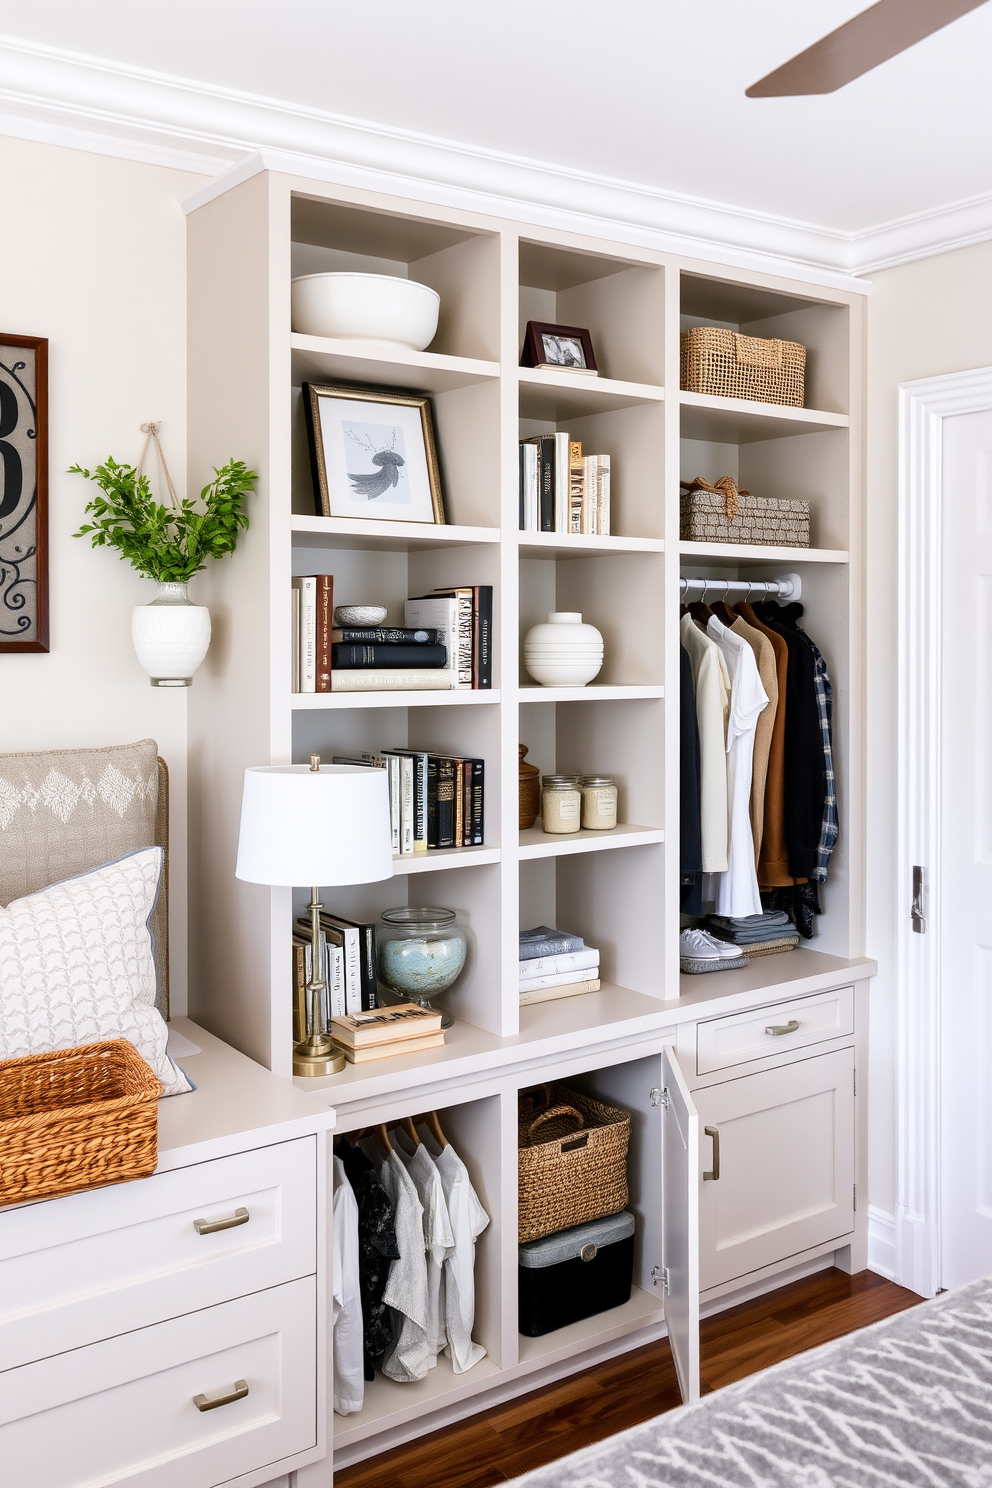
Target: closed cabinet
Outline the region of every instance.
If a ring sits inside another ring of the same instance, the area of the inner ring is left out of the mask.
[[[784,1261],[806,1250],[849,1234],[854,1229],[855,1195],[854,1049],[848,1048],[724,1082],[693,1093],[700,1129],[699,1240],[699,1285],[702,1292]]]

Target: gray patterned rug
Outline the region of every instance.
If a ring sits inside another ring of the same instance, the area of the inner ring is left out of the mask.
[[[694,1406],[676,1410],[513,1481],[515,1488],[992,1488],[992,1279],[983,1279],[720,1390]]]

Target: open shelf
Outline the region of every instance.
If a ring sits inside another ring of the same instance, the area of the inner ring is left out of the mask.
[[[611,685],[590,683],[582,687],[546,687],[538,685],[521,685],[518,689],[518,699],[520,703],[539,702],[584,702],[634,700],[655,700],[665,697],[665,687],[659,684]]]
[[[636,1329],[664,1319],[663,1297],[634,1286],[628,1303],[536,1338],[519,1335],[519,1364],[532,1367],[553,1363],[560,1359],[566,1359],[623,1336]]]
[[[291,708],[295,711],[376,708],[394,708],[487,705],[500,703],[500,690],[452,690],[409,690],[338,693],[291,694]]]
[[[663,553],[665,546],[662,538],[613,536],[596,536],[550,532],[519,532],[519,552],[522,557],[577,558],[616,553]]]
[[[684,557],[697,557],[709,560],[719,559],[735,561],[753,561],[807,563],[849,563],[851,554],[846,550],[804,548],[785,546],[769,546],[708,542],[683,542],[679,542],[679,554]]]
[[[293,383],[327,380],[382,384],[425,392],[445,392],[500,377],[499,363],[428,352],[419,352],[400,346],[387,346],[365,341],[329,338],[293,333],[290,338]]]
[[[679,393],[682,438],[733,444],[742,444],[849,427],[851,418],[845,414],[708,395],[683,390]]]
[[[355,518],[332,518],[294,514],[290,522],[295,545],[311,548],[324,547],[342,549],[406,552],[427,550],[439,546],[462,546],[499,543],[500,535],[498,528],[446,524],[412,523]]]
[[[615,828],[607,830],[580,829],[577,833],[563,834],[547,834],[537,825],[519,832],[519,858],[533,859],[599,851],[664,842],[664,829],[646,827],[630,824],[618,824]]]
[[[460,1376],[454,1373],[449,1359],[442,1355],[423,1380],[407,1383],[397,1383],[380,1374],[365,1386],[365,1402],[363,1410],[350,1416],[334,1418],[334,1443],[337,1450],[415,1418],[423,1413],[484,1389],[501,1371],[487,1355],[470,1370]]]
[[[520,417],[538,419],[582,418],[591,414],[664,401],[665,392],[662,387],[649,384],[621,381],[598,376],[520,367],[519,372]]]
[[[499,848],[483,846],[442,849],[431,849],[425,852],[393,856],[393,876],[398,877],[407,874],[428,872],[498,863],[501,856]]]

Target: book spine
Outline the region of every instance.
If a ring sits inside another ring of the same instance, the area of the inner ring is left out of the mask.
[[[351,1015],[362,1011],[360,950],[358,930],[355,926],[343,927],[339,928],[344,942],[343,946],[346,1014]]]
[[[519,963],[520,978],[580,971],[586,972],[591,968],[598,968],[600,958],[598,949],[588,947],[584,950],[523,961]]]
[[[355,645],[377,644],[431,646],[445,646],[445,632],[434,628],[399,627],[367,627],[363,628],[334,628],[331,634],[332,642]]]
[[[428,758],[426,753],[418,753],[413,756],[414,782],[414,853],[426,852],[428,844],[427,835],[427,784]]]
[[[337,669],[376,668],[446,668],[448,660],[447,649],[442,645],[435,646],[396,644],[354,644],[334,643],[331,648],[333,666]]]
[[[570,534],[581,534],[582,499],[584,483],[582,445],[581,441],[571,440],[569,448],[569,507],[568,530]]]
[[[472,845],[472,802],[475,761],[470,759],[462,760],[463,771],[462,794],[462,822],[461,845],[467,847]]]
[[[362,954],[361,966],[362,980],[362,994],[361,999],[362,1011],[372,1011],[378,1008],[377,954],[376,950],[375,927],[371,925],[360,925],[360,931]]]
[[[316,692],[316,577],[302,576],[293,580],[294,586],[300,591],[300,690],[303,694]]]
[[[293,963],[293,1043],[299,1043],[307,1037],[306,1005],[307,965],[307,946],[301,942],[294,942],[292,949]]]
[[[610,535],[611,527],[610,500],[611,468],[609,455],[598,456],[599,466],[599,476],[597,486],[597,531],[599,535]]]
[[[331,692],[332,644],[331,637],[333,626],[333,575],[329,574],[316,575],[316,671],[315,692]]]
[[[525,531],[539,531],[539,509],[538,450],[534,443],[526,442],[521,447],[524,451],[525,483]]]
[[[399,855],[401,850],[401,802],[400,763],[398,757],[390,756],[387,760],[387,767],[389,783],[390,817],[392,849],[394,855]]]
[[[550,973],[543,975],[519,977],[519,986],[521,991],[539,987],[564,985],[577,980],[591,979],[598,976],[598,967],[568,970],[557,973]]]
[[[300,590],[294,586],[291,591],[292,598],[291,619],[292,633],[291,680],[291,691],[298,694],[301,690],[300,647]]]
[[[539,457],[539,513],[540,531],[554,532],[555,504],[555,470],[554,466],[555,446],[555,435],[541,436],[537,442]]]
[[[597,479],[597,456],[586,456],[583,461],[583,490],[581,524],[581,532],[586,535],[592,535],[595,531],[594,521],[595,513],[595,502]]]
[[[478,688],[486,690],[492,689],[493,651],[492,643],[493,631],[493,587],[489,585],[479,585],[477,591],[476,639],[478,658]]]
[[[526,531],[526,478],[525,447],[522,442],[518,447],[518,526],[520,531]]]
[[[576,981],[557,987],[521,990],[519,1000],[521,1007],[581,994],[599,991],[601,987],[601,981],[597,978],[585,981]]]
[[[428,785],[427,810],[428,847],[435,850],[438,846],[438,796],[439,760],[434,756],[428,756]]]
[[[458,594],[458,637],[457,666],[460,686],[469,689],[473,688],[474,610],[472,593]]]
[[[483,760],[477,758],[474,762],[472,790],[472,807],[471,814],[472,832],[470,846],[480,846],[484,844],[485,798],[485,764]]]
[[[554,434],[555,448],[555,532],[565,533],[569,532],[569,521],[570,439],[566,432]]]
[[[455,777],[454,760],[441,757],[438,762],[437,805],[437,848],[446,849],[455,846],[454,827],[454,796]]]
[[[401,824],[400,841],[400,851],[402,855],[411,855],[414,850],[414,809],[413,760],[407,756],[400,756],[398,762],[400,769],[400,795],[401,799],[400,820]]]
[[[342,946],[327,944],[329,1007],[331,1017],[347,1016],[344,952]]]
[[[566,935],[555,937],[547,937],[540,941],[522,943],[520,949],[520,961],[567,953],[580,948],[575,946],[573,937]]]
[[[427,690],[451,690],[451,672],[445,668],[392,668],[388,669],[356,668],[335,672],[333,676],[333,690],[337,692]]]
[[[454,812],[453,847],[464,847],[464,829],[465,823],[464,800],[465,763],[462,758],[453,759],[454,771],[453,802]]]

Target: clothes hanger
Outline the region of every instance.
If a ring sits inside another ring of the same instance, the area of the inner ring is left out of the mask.
[[[393,1130],[400,1127],[409,1137],[413,1144],[415,1149],[421,1145],[413,1120],[408,1115],[408,1117],[395,1120],[388,1123],[387,1130]]]
[[[700,600],[693,602],[688,605],[688,613],[705,629],[712,612],[710,608]]]
[[[416,1123],[425,1125],[440,1147],[444,1148],[449,1145],[441,1128],[438,1116],[434,1110],[416,1118]]]
[[[374,1130],[377,1139],[387,1155],[391,1155],[393,1151],[392,1145],[389,1140],[387,1128],[385,1124],[380,1124]]]
[[[738,617],[730,608],[726,601],[729,594],[730,581],[726,582],[724,598],[713,603],[711,608],[713,615],[730,629]]]

